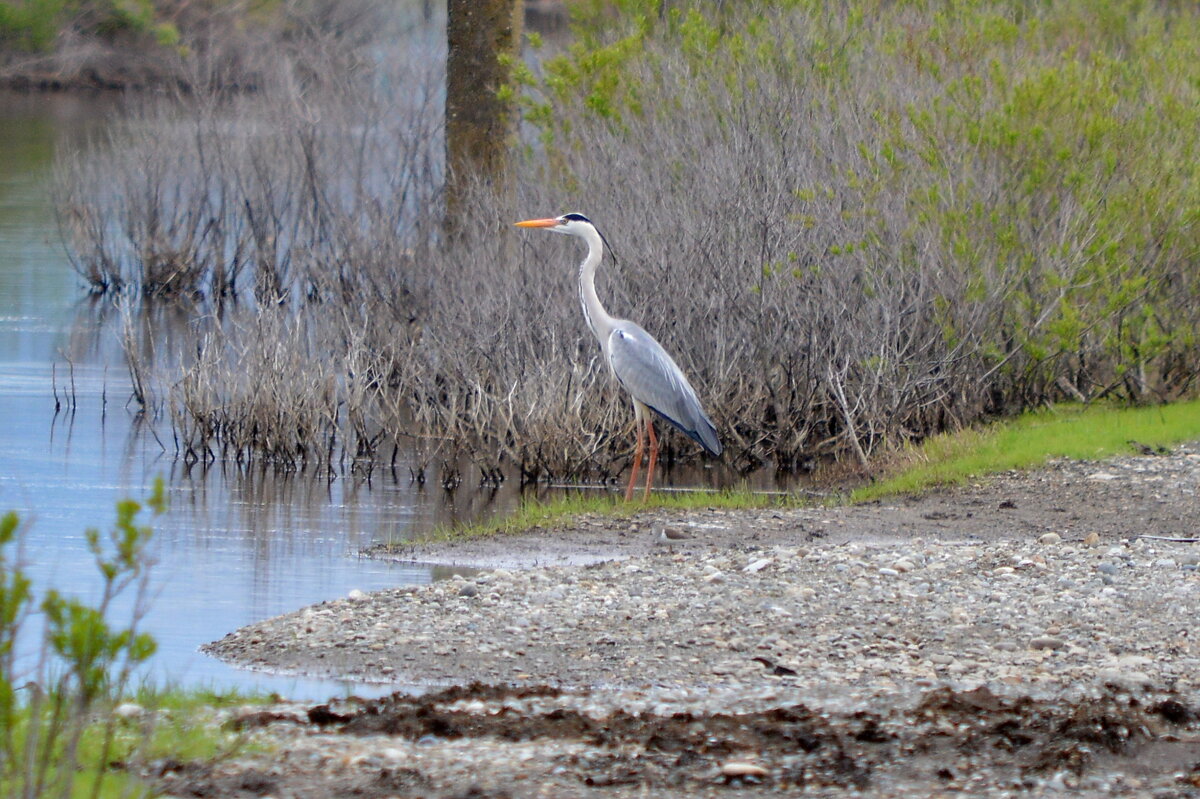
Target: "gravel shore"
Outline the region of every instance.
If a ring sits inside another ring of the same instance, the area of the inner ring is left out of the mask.
[[[1191,795],[1200,779],[1200,745],[1194,708],[1200,705],[1200,646],[1194,626],[1200,595],[1200,544],[1162,539],[1200,537],[1200,446],[1161,455],[1119,458],[1101,463],[1060,462],[1032,474],[1008,474],[974,485],[887,504],[850,508],[642,515],[629,522],[587,518],[568,530],[539,531],[524,537],[413,548],[408,557],[495,567],[469,576],[328,602],[244,628],[206,648],[219,657],[253,668],[411,684],[508,686],[498,696],[396,699],[354,704],[331,725],[302,725],[304,740],[327,739],[371,757],[388,748],[419,776],[410,789],[394,785],[378,795],[450,795],[476,787],[487,795],[705,795],[735,786],[755,792],[852,790],[861,795],[925,795],[958,790],[981,796],[1071,790],[1080,795]],[[627,716],[658,732],[608,740],[583,725],[555,728],[554,714],[604,721],[603,730],[621,730]],[[358,718],[430,717],[451,711],[455,725],[366,729]],[[681,716],[714,735],[708,744],[675,745],[666,721]],[[718,720],[732,717],[741,731],[774,727],[776,736],[744,737]],[[272,795],[310,795],[281,782]],[[1077,726],[1124,733],[1074,735]],[[664,528],[687,537],[663,542]],[[634,768],[631,752],[647,759]]]

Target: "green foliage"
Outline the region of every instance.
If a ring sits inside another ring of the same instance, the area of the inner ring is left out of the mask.
[[[50,588],[37,603],[30,580],[12,554],[19,542],[19,518],[11,511],[0,520],[0,730],[0,792],[5,795],[40,796],[106,795],[107,786],[128,782],[109,773],[109,766],[118,750],[127,752],[146,736],[134,734],[111,712],[126,690],[131,676],[156,651],[153,637],[137,629],[141,611],[135,610],[129,626],[115,625],[110,617],[113,601],[133,589],[141,596],[145,589],[146,563],[145,549],[152,537],[151,527],[136,524],[142,505],[129,499],[118,503],[116,524],[105,534],[90,528],[85,536],[102,579],[101,599],[93,605]],[[50,656],[33,673],[17,658],[16,641],[36,605],[44,619],[44,654]],[[158,514],[165,510],[164,484],[159,479],[146,503]]]
[[[0,5],[0,42],[5,42],[17,49],[36,52],[49,49],[53,43],[71,0],[22,0],[18,2],[6,2]]]
[[[70,28],[82,34],[110,38],[123,33],[138,35],[147,34],[160,46],[173,47],[178,45],[180,37],[177,27],[170,21],[163,19],[170,10],[170,4],[148,0],[18,0],[0,3],[0,44],[30,52],[44,52],[51,49],[60,31]]]
[[[927,305],[954,366],[987,376],[974,380],[987,411],[1004,411],[1062,399],[1117,397],[1146,403],[1194,392],[1200,372],[1200,273],[1194,267],[1200,247],[1200,13],[1193,4],[1147,4],[1138,0],[1053,0],[1032,5],[1018,0],[962,0],[896,5],[868,0],[833,5],[795,0],[739,4],[677,3],[625,0],[577,6],[577,40],[564,55],[546,62],[542,75],[523,74],[526,119],[540,131],[547,158],[536,169],[567,193],[582,187],[578,143],[604,131],[618,148],[671,114],[717,125],[712,145],[818,161],[843,143],[805,130],[815,115],[800,104],[779,110],[780,87],[803,87],[855,148],[831,161],[820,185],[806,179],[786,198],[762,197],[763,205],[788,207],[774,218],[781,239],[813,242],[798,262],[865,270],[860,297],[881,296],[904,281],[900,271],[935,272],[957,289]],[[806,282],[813,272],[766,258],[743,290],[761,297],[772,284],[786,291],[786,276]],[[821,243],[816,220],[835,206],[846,229]],[[758,168],[753,156],[730,167],[730,179]],[[684,151],[668,154],[684,164],[701,160]]]
[[[1035,468],[1053,458],[1098,459],[1131,452],[1145,446],[1156,448],[1200,438],[1200,400],[1155,407],[1125,408],[1108,405],[1080,406],[1062,405],[1052,409],[1026,413],[1008,422],[935,436],[907,450],[896,473],[852,493],[850,501],[861,502],[887,496],[916,493],[938,485],[956,484],[1006,470]]]
[[[1072,6],[994,37],[971,37],[972,56],[989,66],[985,74],[967,74],[944,82],[948,99],[909,110],[917,132],[916,150],[945,167],[942,178],[949,190],[917,196],[916,212],[934,224],[961,265],[975,272],[1005,270],[1005,279],[1021,283],[998,324],[1033,361],[1083,358],[1110,365],[1110,374],[1119,377],[1168,355],[1173,345],[1193,346],[1194,319],[1183,319],[1175,341],[1162,328],[1177,288],[1198,288],[1185,265],[1198,240],[1184,218],[1195,209],[1198,188],[1196,169],[1179,166],[1193,161],[1199,112],[1195,67],[1171,52],[1194,46],[1200,34],[1194,14],[1184,15],[1167,29],[1165,17],[1137,14],[1134,5],[1111,2],[1123,12],[1082,19]],[[1090,31],[1098,24],[1121,50],[1083,49],[1084,41],[1055,41],[1075,30]],[[939,74],[964,35],[940,31]],[[1150,388],[1139,380],[1123,386],[1130,397],[1141,400]],[[1176,62],[1182,81],[1163,80],[1163,60]],[[1055,246],[1048,249],[1044,230],[1055,228]],[[952,206],[943,200],[947,193],[958,200]]]
[[[740,490],[715,492],[707,491],[652,492],[650,500],[625,503],[618,494],[592,492],[557,497],[549,500],[525,499],[517,510],[508,515],[494,517],[477,523],[442,525],[429,534],[428,541],[441,541],[523,533],[538,528],[566,525],[583,514],[599,514],[611,517],[630,517],[643,510],[661,508],[680,510],[705,508],[745,509],[792,503],[793,499],[784,495]],[[412,541],[406,540],[403,545],[410,545]]]
[[[32,599],[30,579],[10,560],[8,553],[16,538],[19,527],[19,517],[12,511],[0,518],[0,663],[11,663],[15,655],[16,634],[27,612]],[[15,693],[11,678],[5,675],[0,681],[0,722],[6,722],[12,718],[15,707]]]

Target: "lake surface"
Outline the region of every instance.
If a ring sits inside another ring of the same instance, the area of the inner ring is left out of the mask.
[[[0,510],[17,510],[25,522],[24,559],[38,591],[51,586],[93,601],[101,586],[83,534],[88,527],[110,529],[119,498],[146,498],[156,477],[165,479],[171,509],[158,519],[143,518],[155,528],[149,611],[143,624],[160,642],[151,676],[186,685],[275,691],[295,698],[322,699],[349,687],[336,683],[271,677],[236,670],[197,652],[197,647],[245,624],[358,590],[368,591],[434,579],[434,568],[376,562],[355,555],[361,548],[381,540],[403,539],[440,521],[484,512],[493,504],[487,494],[447,496],[442,490],[412,484],[402,463],[396,480],[377,477],[370,485],[349,479],[276,478],[267,472],[214,468],[185,470],[138,418],[110,304],[93,302],[67,259],[54,217],[51,193],[55,153],[99,132],[113,100],[86,96],[0,94],[0,425]],[[114,621],[124,620],[132,609],[128,601],[116,610]],[[159,424],[155,431],[169,437],[169,424]]]

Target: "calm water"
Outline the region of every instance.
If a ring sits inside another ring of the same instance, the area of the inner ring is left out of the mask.
[[[438,569],[368,560],[355,553],[374,542],[405,539],[436,524],[508,510],[519,500],[514,484],[494,494],[464,486],[451,496],[438,487],[413,484],[402,458],[394,476],[380,469],[370,484],[353,478],[326,480],[223,467],[187,469],[175,460],[169,422],[144,423],[136,416],[112,303],[93,301],[69,264],[54,218],[51,194],[55,155],[100,132],[115,99],[84,96],[0,94],[0,511],[17,510],[26,522],[24,559],[39,591],[51,586],[94,602],[100,583],[83,535],[88,526],[109,529],[117,499],[145,497],[157,476],[165,480],[171,509],[155,521],[150,608],[143,624],[160,642],[150,677],[188,686],[275,691],[292,698],[319,700],[348,689],[367,694],[387,689],[264,675],[234,669],[197,652],[198,647],[246,624],[359,590],[368,591],[435,579]],[[755,487],[778,488],[766,477],[751,482]],[[128,619],[129,603],[116,611],[114,621]],[[679,477],[709,484],[713,478],[692,474]]]
[[[408,537],[414,529],[488,507],[488,496],[464,497],[467,508],[448,501],[442,490],[412,486],[402,465],[399,480],[376,478],[371,485],[351,480],[273,479],[269,473],[183,469],[138,422],[114,325],[110,308],[90,302],[60,243],[50,197],[54,152],[98,130],[110,101],[99,98],[0,94],[0,425],[0,510],[16,509],[27,522],[24,556],[36,585],[94,599],[100,585],[83,537],[87,526],[109,528],[116,499],[144,497],[158,475],[167,481],[171,510],[154,522],[152,597],[145,625],[160,642],[152,675],[188,685],[272,690],[300,698],[321,699],[346,688],[338,684],[264,676],[236,670],[197,652],[197,647],[245,624],[360,589],[366,591],[433,579],[431,568],[382,563],[357,557],[356,552],[375,541]],[[159,435],[169,435],[169,425],[159,425]],[[55,392],[64,406],[55,412]]]

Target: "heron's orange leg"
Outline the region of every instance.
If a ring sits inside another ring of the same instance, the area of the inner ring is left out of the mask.
[[[654,430],[654,423],[652,417],[648,417],[646,423],[647,430],[649,435],[649,456],[645,492],[644,497],[645,501],[649,499],[658,453],[658,440]]]
[[[642,418],[640,412],[636,416],[636,421],[637,435],[635,453],[630,480],[625,496],[626,502],[631,501],[635,483],[642,458],[644,443]]]

